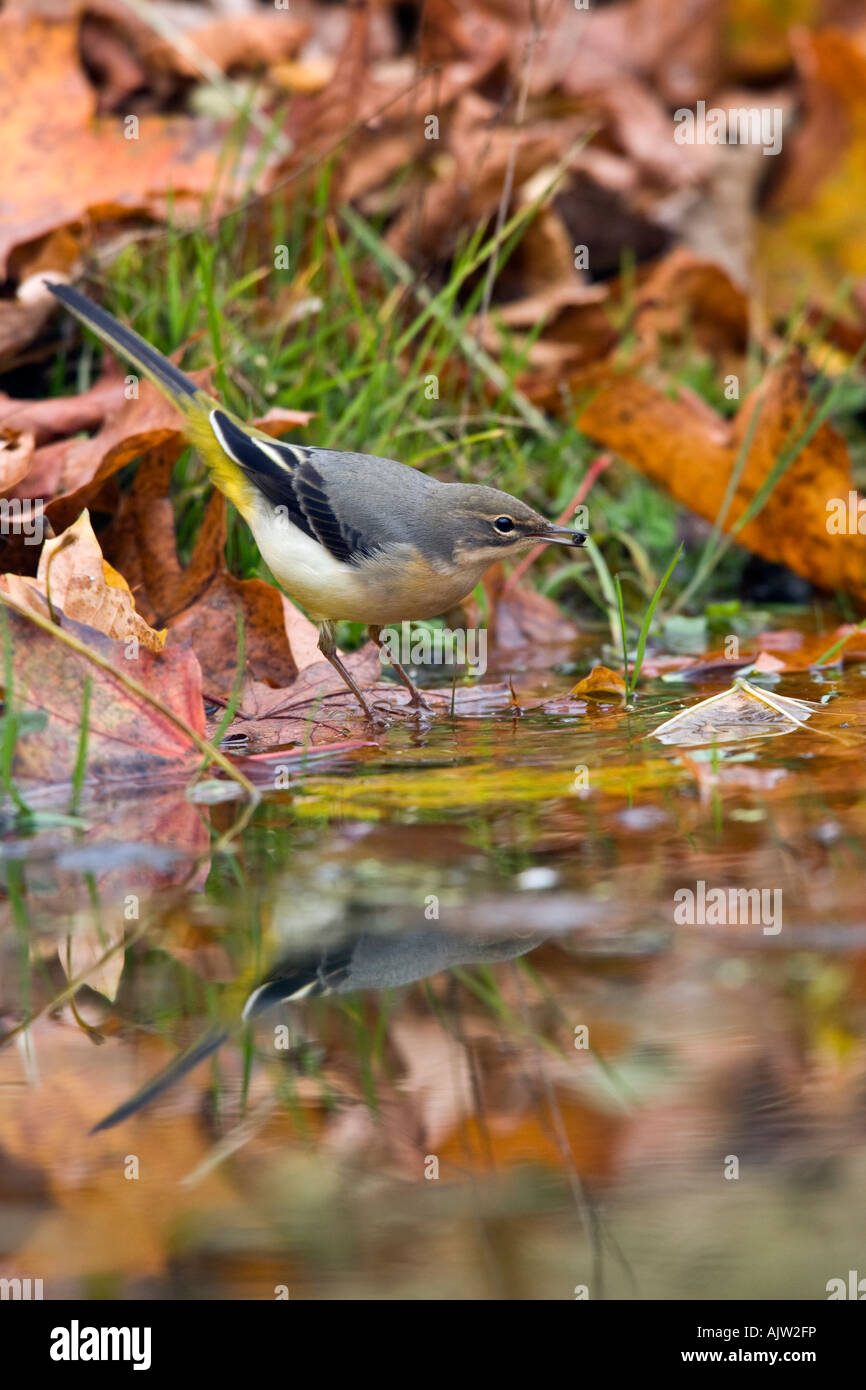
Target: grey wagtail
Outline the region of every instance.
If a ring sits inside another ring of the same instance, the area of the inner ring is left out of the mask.
[[[526,503],[489,486],[439,482],[396,460],[280,442],[233,416],[141,337],[73,288],[45,281],[52,294],[112,348],[135,364],[174,404],[184,418],[184,437],[202,455],[214,484],[233,502],[249,526],[261,553],[278,583],[304,607],[319,629],[319,648],[359,701],[366,718],[374,720],[369,704],[338,655],[333,628],[337,618],[363,622],[381,651],[380,628],[403,621],[438,616],[468,596],[489,565],[546,541],[579,547],[587,539],[583,533],[551,524]],[[401,665],[391,661],[396,674],[410,692],[412,706],[424,706],[423,697]]]

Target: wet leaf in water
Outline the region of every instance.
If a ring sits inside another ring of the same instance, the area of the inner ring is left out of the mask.
[[[653,730],[650,736],[667,743],[695,745],[732,741],[760,736],[774,736],[790,732],[803,726],[821,706],[815,703],[768,693],[738,676],[730,689],[686,709]]]

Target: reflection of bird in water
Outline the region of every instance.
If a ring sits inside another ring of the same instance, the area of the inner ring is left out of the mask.
[[[344,924],[342,936],[329,929],[321,946],[311,945],[309,923],[294,948],[281,955],[276,965],[246,999],[240,1018],[247,1023],[279,1004],[296,1003],[318,996],[391,989],[412,984],[455,967],[509,960],[530,952],[544,939],[544,933],[514,928],[510,934],[492,935],[467,929],[448,929],[435,922],[405,932],[393,929],[394,917],[405,917],[405,909],[375,908],[368,904],[343,904]],[[236,1021],[225,1028],[211,1029],[146,1083],[143,1088],[99,1122],[94,1131],[109,1128],[136,1113],[219,1048],[238,1026]],[[479,903],[473,911],[463,908],[449,909],[449,917],[487,916]],[[524,920],[532,920],[532,913],[524,908]],[[382,930],[383,920],[392,930]],[[353,924],[346,932],[346,919]],[[522,894],[524,900],[536,895]]]
[[[243,1018],[249,1021],[279,1003],[296,1002],[325,994],[390,989],[414,983],[453,967],[481,963],[493,963],[522,956],[538,945],[542,937],[534,932],[500,939],[467,935],[463,933],[443,930],[438,924],[431,924],[423,929],[406,933],[384,934],[369,930],[302,956],[291,955],[283,959],[250,995],[244,1007]]]

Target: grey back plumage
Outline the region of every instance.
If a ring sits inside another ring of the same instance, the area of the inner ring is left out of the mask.
[[[391,458],[303,446],[256,438],[221,410],[213,410],[210,421],[220,443],[272,506],[285,508],[290,521],[340,560],[355,564],[379,550],[406,544],[420,548],[430,561],[451,562],[465,530],[468,537],[479,516],[504,511],[512,516],[543,521],[530,507],[508,494],[486,486],[441,482]]]

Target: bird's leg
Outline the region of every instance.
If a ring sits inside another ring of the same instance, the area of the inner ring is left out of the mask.
[[[339,674],[358,701],[366,718],[372,723],[377,722],[366,699],[355,681],[338,657],[333,624],[328,622],[319,623],[319,637],[318,646],[323,655]]]
[[[387,658],[401,683],[410,691],[410,705],[415,708],[429,710],[431,707],[425,699],[422,693],[414,683],[400,663],[388,653]],[[370,625],[368,629],[370,637],[381,653],[384,645],[380,637],[381,627]]]

